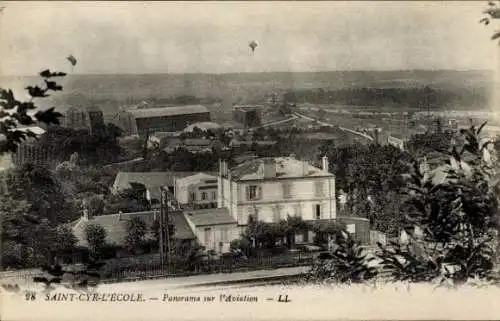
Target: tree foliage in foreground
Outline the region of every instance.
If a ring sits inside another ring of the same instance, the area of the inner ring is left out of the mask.
[[[0,88],[0,133],[4,138],[0,143],[0,154],[11,152],[16,152],[18,145],[26,139],[30,137],[36,138],[36,134],[28,129],[23,128],[40,124],[52,125],[50,124],[59,124],[59,118],[63,115],[53,109],[54,107],[45,110],[41,110],[35,104],[36,99],[44,98],[49,96],[51,92],[62,91],[63,87],[53,79],[66,76],[66,74],[61,72],[52,72],[49,70],[43,70],[39,75],[44,79],[44,86],[28,86],[25,88],[31,98],[27,101],[23,101],[16,98],[12,90],[8,89]]]
[[[397,280],[428,281],[439,276],[457,283],[464,282],[471,278],[490,278],[495,267],[499,216],[498,185],[494,178],[494,170],[487,149],[491,142],[480,143],[480,135],[483,125],[478,128],[474,126],[460,131],[466,140],[462,148],[454,147],[450,153],[450,163],[442,167],[446,174],[446,179],[437,181],[427,174],[420,172],[419,166],[415,165],[406,189],[412,209],[406,213],[408,244],[393,242],[387,247],[380,245],[381,251],[382,267]]]

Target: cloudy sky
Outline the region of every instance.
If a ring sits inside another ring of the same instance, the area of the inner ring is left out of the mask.
[[[65,56],[72,53],[79,61],[73,72],[78,73],[212,73],[278,71],[425,69],[491,69],[496,46],[490,39],[493,30],[478,23],[486,2],[392,2],[206,2],[202,3],[150,2],[72,2],[2,2],[5,7],[1,18],[0,51],[0,71],[5,75],[27,75],[37,73],[43,66],[70,71]],[[247,45],[253,39],[260,45],[253,54]]]

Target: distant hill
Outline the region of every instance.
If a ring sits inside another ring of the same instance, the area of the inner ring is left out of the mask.
[[[196,97],[210,101],[221,101],[225,107],[235,103],[249,103],[263,101],[264,95],[273,90],[283,93],[288,90],[321,89],[327,91],[354,88],[420,88],[428,86],[435,90],[455,93],[459,96],[462,91],[470,92],[481,101],[486,101],[492,88],[494,73],[479,71],[461,71],[439,70],[434,71],[417,70],[413,71],[344,71],[297,73],[280,72],[270,73],[212,74],[188,74],[184,75],[164,74],[134,75],[71,75],[62,80],[64,90],[43,104],[54,105],[63,110],[69,105],[94,103],[106,112],[116,111],[119,106],[154,99],[160,100],[183,95]],[[14,89],[17,93],[28,84],[40,81],[37,77],[5,77],[0,77],[0,86]],[[482,108],[481,104],[474,104],[476,108]],[[467,98],[469,104],[471,100]]]

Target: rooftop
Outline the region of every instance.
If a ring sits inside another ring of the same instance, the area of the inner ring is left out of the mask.
[[[126,222],[135,217],[141,218],[146,224],[148,228],[148,233],[147,237],[152,237],[150,230],[155,219],[159,218],[159,213],[155,211],[148,211],[144,212],[127,213],[96,216],[90,219],[80,218],[74,225],[72,230],[78,241],[78,245],[83,246],[87,246],[88,244],[86,239],[85,230],[86,226],[90,224],[97,224],[103,227],[107,233],[107,237],[106,241],[112,244],[119,245],[123,245],[125,236],[127,235],[127,229]],[[172,219],[175,226],[175,231],[174,238],[181,239],[194,239],[195,237],[191,229],[182,212],[177,211],[170,213]]]
[[[334,176],[332,174],[309,164],[308,162],[295,159],[291,157],[279,157],[275,158],[261,158],[248,161],[231,169],[231,177],[235,180],[255,180],[264,179],[264,174],[262,169],[264,164],[272,165],[273,163],[276,167],[276,178],[290,178],[313,177],[317,177]]]
[[[185,105],[187,106],[165,107],[150,108],[138,109],[133,109],[128,111],[136,118],[148,118],[169,116],[189,114],[203,113],[207,113],[209,112],[207,108],[201,105]]]
[[[230,224],[234,224],[238,223],[231,217],[227,208],[217,208],[213,209],[192,210],[186,212],[188,218],[196,227],[203,226],[217,225]]]

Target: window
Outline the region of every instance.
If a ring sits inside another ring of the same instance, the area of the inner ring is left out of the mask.
[[[257,200],[261,198],[261,189],[259,186],[251,185],[252,186],[247,186],[246,192],[247,190],[247,200],[251,201],[252,200]]]
[[[212,199],[215,200],[217,199],[217,192],[213,191],[215,192],[212,192]]]
[[[190,201],[196,201],[196,193],[190,193]]]
[[[318,197],[324,197],[324,182],[320,181],[322,182],[315,182],[315,196]]]
[[[294,216],[298,217],[302,216],[302,211],[301,206],[300,204],[296,204],[294,207]]]
[[[206,192],[202,192],[201,194],[201,198],[202,200],[206,200],[207,198],[207,193]]]
[[[282,184],[283,192],[283,197],[284,199],[288,199],[291,198],[291,183],[284,183]]]
[[[274,223],[278,223],[281,219],[281,214],[280,210],[281,211],[280,207],[277,206],[273,208],[273,221]]]
[[[212,240],[211,235],[212,233],[211,228],[205,228],[204,231],[204,244],[205,246],[210,245]]]
[[[317,204],[315,205],[314,206],[314,210],[315,218],[317,219],[321,219],[321,204]]]
[[[220,234],[220,239],[221,237],[220,241],[223,242],[228,242],[229,240],[229,235],[228,237],[229,232],[228,234],[229,231],[227,227],[223,227],[222,229],[221,227]]]

